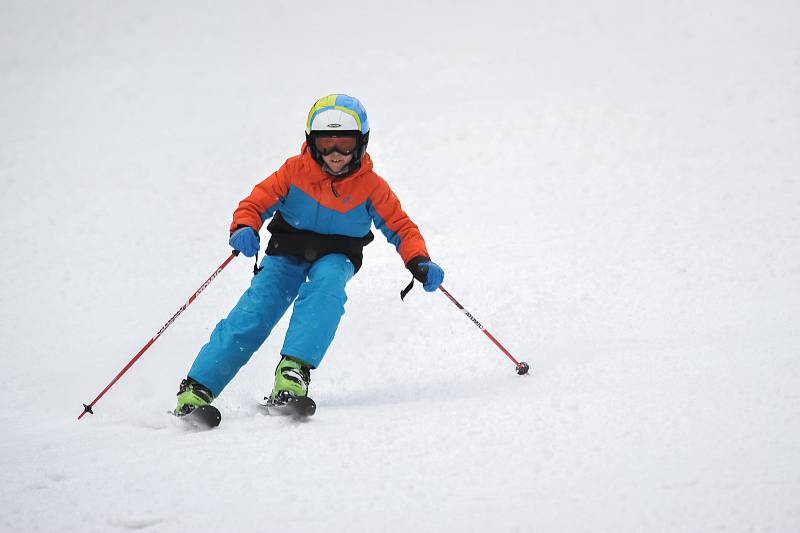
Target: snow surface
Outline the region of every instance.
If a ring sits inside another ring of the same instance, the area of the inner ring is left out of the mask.
[[[2,185],[1,292],[0,530],[5,531],[647,531],[800,531],[800,47],[800,5],[795,1],[407,2],[72,2],[3,0],[0,4],[0,178]],[[380,238],[366,249],[365,266],[349,286],[349,306],[339,334],[312,384],[319,414],[305,425],[261,415],[255,403],[269,390],[285,321],[216,402],[225,418],[218,430],[193,433],[165,413],[197,351],[249,282],[251,262],[237,258],[96,407],[94,416],[75,418],[227,255],[227,230],[232,210],[253,185],[299,150],[305,114],[316,97],[343,91],[361,98],[370,113],[372,156],[426,236],[432,255],[446,270],[445,286],[518,357],[532,363],[532,375],[519,378],[506,358],[442,295],[417,290],[402,304],[397,295],[409,278],[394,250]]]

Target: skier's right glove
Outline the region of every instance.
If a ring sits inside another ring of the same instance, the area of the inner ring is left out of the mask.
[[[251,257],[257,254],[260,248],[260,240],[258,235],[253,228],[246,226],[242,226],[234,231],[230,237],[229,243],[232,248],[242,253],[247,257]]]

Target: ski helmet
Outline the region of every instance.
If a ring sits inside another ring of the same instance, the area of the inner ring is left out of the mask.
[[[309,112],[306,125],[306,142],[312,156],[322,167],[323,163],[322,155],[316,147],[314,137],[329,136],[356,137],[357,144],[350,165],[352,170],[359,168],[361,160],[366,151],[369,137],[369,125],[366,110],[358,99],[344,94],[330,94],[316,101]]]

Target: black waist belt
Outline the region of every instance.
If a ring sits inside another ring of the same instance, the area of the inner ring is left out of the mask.
[[[266,229],[272,234],[266,249],[266,255],[279,256],[293,256],[312,262],[327,254],[338,253],[346,255],[354,265],[355,273],[361,268],[363,260],[363,247],[374,240],[374,236],[371,231],[362,237],[353,237],[331,234],[320,234],[315,232],[294,228],[285,220],[280,212],[276,212]]]

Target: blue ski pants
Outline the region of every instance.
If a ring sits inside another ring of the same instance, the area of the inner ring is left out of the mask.
[[[209,388],[216,398],[262,344],[294,300],[294,306],[281,354],[291,356],[315,368],[319,365],[333,339],[344,311],[346,300],[345,286],[354,274],[354,266],[344,254],[328,254],[312,263],[293,257],[265,256],[261,264],[262,270],[252,278],[251,284],[227,317],[218,323],[212,333],[209,342],[202,347],[189,371],[188,376]]]

